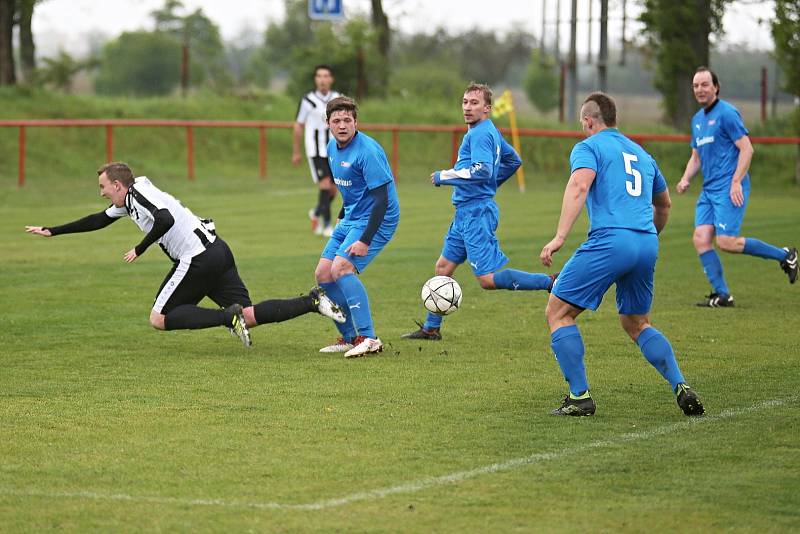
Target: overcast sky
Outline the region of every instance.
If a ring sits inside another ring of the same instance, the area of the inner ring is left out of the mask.
[[[35,8],[33,29],[40,55],[53,55],[59,47],[77,55],[86,55],[92,39],[115,37],[124,31],[153,28],[150,12],[163,6],[164,0],[48,0]],[[384,0],[383,4],[393,28],[408,32],[421,31],[431,32],[438,27],[444,27],[450,32],[463,31],[476,26],[501,32],[517,26],[540,36],[542,26],[542,7],[546,7],[547,35],[555,35],[555,13],[558,0]],[[261,43],[263,31],[269,22],[282,20],[284,13],[284,0],[182,0],[187,12],[199,8],[219,26],[224,39],[229,41],[246,39],[256,43]],[[724,22],[726,33],[724,43],[744,44],[752,48],[766,50],[773,48],[767,25],[758,23],[758,19],[769,19],[775,11],[773,1],[737,0],[727,10]],[[587,49],[589,32],[587,23],[589,0],[579,0],[578,51],[583,55]],[[620,41],[622,0],[610,0],[609,32],[612,46]],[[346,13],[369,12],[371,0],[343,0]],[[560,35],[561,49],[565,51],[568,44],[569,25],[562,23]],[[629,14],[634,19],[640,10],[636,0],[627,0]],[[561,17],[566,20],[570,13],[570,0],[561,0]],[[594,51],[599,37],[598,22],[594,22],[591,33]],[[627,38],[635,37],[639,27],[635,22],[628,22]],[[599,18],[599,1],[594,0],[592,18]]]

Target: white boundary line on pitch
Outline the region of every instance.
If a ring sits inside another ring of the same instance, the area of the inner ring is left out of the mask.
[[[650,430],[623,434],[613,438],[595,441],[585,444],[548,453],[537,453],[469,470],[461,471],[436,477],[431,477],[395,486],[354,493],[337,498],[327,499],[305,504],[296,504],[272,502],[240,502],[221,499],[197,499],[119,494],[107,494],[88,491],[66,492],[16,489],[0,487],[0,496],[85,499],[111,501],[122,501],[138,503],[173,504],[185,506],[211,506],[231,508],[292,510],[320,510],[338,507],[355,502],[378,499],[391,495],[413,493],[430,488],[447,484],[454,484],[488,474],[515,470],[519,468],[543,462],[572,456],[585,451],[639,441],[672,433],[681,429],[731,418],[742,415],[780,406],[795,401],[797,397],[781,398],[761,402],[749,407],[724,411],[718,414],[667,425]]]

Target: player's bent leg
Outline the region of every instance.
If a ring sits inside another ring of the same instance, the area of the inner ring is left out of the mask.
[[[717,246],[723,251],[729,253],[742,253],[745,248],[745,238],[736,236],[724,235],[717,235],[716,240]]]
[[[555,276],[541,273],[533,273],[512,269],[503,269],[503,270],[483,276],[477,277],[482,289],[532,290],[551,290]]]
[[[221,326],[225,326],[247,346],[251,345],[250,339],[242,306],[238,304],[233,304],[224,309],[209,309],[190,304],[184,304],[175,307],[163,315],[153,310],[151,314],[151,324],[157,329],[161,324],[161,320],[158,316],[163,317],[163,330],[203,329]]]
[[[339,287],[334,280],[332,272],[333,268],[333,260],[325,258],[320,258],[315,273],[315,277],[319,285],[324,291],[328,298],[341,310],[347,310],[347,299]],[[357,336],[351,313],[345,313],[345,321],[334,323],[341,336],[335,342],[320,349],[320,352],[326,353],[333,352],[345,352],[354,347],[352,342]]]
[[[551,294],[546,309],[546,315],[551,331],[551,346],[563,375],[569,386],[569,393],[564,399],[561,406],[551,412],[554,415],[585,416],[594,415],[596,408],[595,404],[589,392],[589,386],[584,364],[584,357],[585,349],[581,335],[574,320],[583,310],[568,303]]]
[[[693,244],[698,254],[700,254],[713,249],[713,239],[715,235],[715,230],[713,225],[707,224],[703,224],[696,226],[692,238]]]

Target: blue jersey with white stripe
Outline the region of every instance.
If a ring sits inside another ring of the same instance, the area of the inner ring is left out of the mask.
[[[726,101],[717,99],[709,110],[701,109],[694,116],[692,120],[692,134],[691,147],[697,150],[700,159],[703,176],[703,189],[710,193],[723,193],[727,195],[736,169],[740,152],[735,142],[749,134],[737,109]],[[749,172],[742,179],[742,188],[749,189]]]
[[[654,159],[639,145],[626,137],[615,128],[607,128],[575,145],[570,156],[571,173],[580,168],[589,168],[597,173],[588,193],[586,203],[590,224],[589,234],[596,230],[604,228],[622,228],[650,233],[656,233],[653,217],[652,199],[654,194],[664,191],[667,186],[666,182]]]
[[[515,150],[507,143],[491,120],[485,119],[469,128],[459,148],[457,161],[453,169],[440,172],[437,185],[453,185],[452,202],[455,206],[474,200],[493,198],[499,186],[512,176],[521,164],[521,160]]]
[[[390,222],[399,220],[399,202],[392,173],[384,150],[377,141],[358,130],[346,147],[339,148],[334,138],[328,144],[328,158],[334,181],[342,196],[346,221],[369,220],[374,203],[369,191],[388,183],[388,205],[384,220]]]

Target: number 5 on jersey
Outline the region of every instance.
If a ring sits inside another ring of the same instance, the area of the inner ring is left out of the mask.
[[[632,196],[637,197],[641,195],[642,191],[642,180],[640,172],[632,167],[632,162],[637,162],[639,158],[635,155],[623,152],[624,164],[626,173],[633,176],[633,182],[626,180],[626,191]]]

